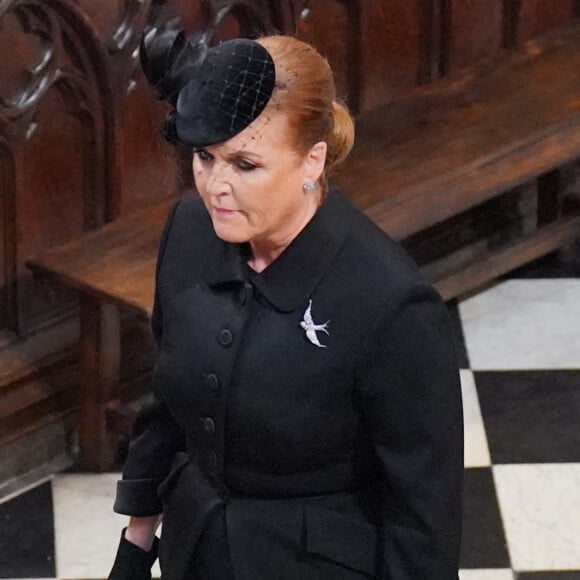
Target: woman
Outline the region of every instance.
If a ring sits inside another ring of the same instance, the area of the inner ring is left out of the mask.
[[[160,349],[153,380],[158,403],[137,421],[114,510],[132,516],[121,542],[110,579],[149,578],[158,543],[153,534],[163,512],[159,557],[164,580],[302,580],[378,578],[392,580],[457,580],[463,445],[460,388],[445,306],[400,247],[353,206],[326,179],[353,146],[353,123],[345,108],[336,101],[332,71],[314,48],[288,36],[229,41],[207,51],[202,43],[186,42],[182,34],[165,31],[148,44],[142,55],[146,75],[175,109],[168,117],[167,136],[194,148],[193,171],[199,197],[186,196],[174,206],[161,239],[152,325]]]

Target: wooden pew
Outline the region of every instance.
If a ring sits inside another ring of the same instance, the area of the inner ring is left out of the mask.
[[[539,178],[545,186],[538,188],[533,227],[509,236],[506,243],[478,246],[432,279],[446,300],[471,290],[524,263],[562,247],[576,239],[580,225],[577,198],[564,199],[562,188],[551,186],[550,173],[580,157],[580,27],[573,27],[550,39],[525,45],[524,49],[465,76],[436,83],[401,102],[364,114],[357,121],[357,144],[352,156],[337,177],[339,184],[372,219],[402,243],[435,229],[438,237],[452,236],[461,222],[483,216],[478,208],[501,201],[508,191]],[[81,297],[80,402],[80,466],[95,471],[107,468],[112,458],[107,416],[115,415],[120,358],[120,309],[128,309],[147,317],[151,312],[157,242],[172,200],[166,200],[154,206],[146,207],[85,236],[81,240],[50,251],[29,263],[30,268],[79,291]]]
[[[514,188],[537,178],[580,157],[580,27],[574,26],[542,41],[531,41],[520,50],[496,62],[490,62],[459,77],[431,84],[405,101],[367,113],[358,118],[355,150],[338,176],[338,181],[362,209],[385,230],[401,241],[457,216]],[[561,193],[548,186],[538,192],[538,227],[534,232],[492,252],[475,255],[471,262],[459,263],[454,271],[441,272],[433,281],[445,298],[451,298],[475,288],[507,271],[567,244],[578,232],[578,219],[573,213],[577,200],[562,198]]]
[[[156,205],[145,207],[84,236],[79,240],[52,250],[27,265],[34,271],[78,291],[80,300],[79,397],[79,466],[90,471],[101,471],[109,468],[114,458],[115,433],[110,428],[111,424],[125,424],[118,402],[118,385],[121,361],[121,309],[149,318],[152,310],[157,249],[163,225],[174,199],[167,199]]]

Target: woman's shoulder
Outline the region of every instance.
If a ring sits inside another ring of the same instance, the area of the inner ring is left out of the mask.
[[[386,232],[379,227],[362,211],[354,206],[351,201],[346,201],[351,207],[351,216],[349,233],[342,248],[340,260],[345,262],[352,271],[352,279],[368,288],[375,287],[383,293],[389,294],[396,291],[400,291],[419,285],[428,285],[416,263],[403,247]]]
[[[412,258],[401,245],[379,227],[345,197],[341,204],[342,208],[336,211],[349,212],[348,231],[339,251],[330,265],[319,289],[318,301],[324,303],[332,302],[339,305],[349,313],[349,323],[363,336],[370,336],[370,332],[381,332],[388,327],[395,313],[413,304],[421,304],[421,312],[431,312],[434,306],[439,313],[442,301],[438,293],[425,278]]]

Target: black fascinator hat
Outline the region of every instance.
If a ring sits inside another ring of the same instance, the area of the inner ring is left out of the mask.
[[[207,38],[202,35],[188,39],[183,31],[172,27],[174,21],[161,28],[151,29],[143,35],[140,47],[140,57],[145,76],[156,89],[160,98],[169,102],[175,109],[168,114],[164,131],[167,140],[195,147],[202,147],[226,141],[246,128],[262,113],[272,94],[275,83],[275,67],[272,58],[266,49],[251,39],[236,39],[223,42],[213,47],[208,47]]]

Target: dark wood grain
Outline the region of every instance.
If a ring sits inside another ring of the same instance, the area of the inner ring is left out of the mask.
[[[520,6],[520,0],[505,0],[504,3],[502,12],[503,24],[503,44],[505,49],[512,49],[517,47],[518,43],[518,30],[517,32]]]
[[[473,290],[517,267],[526,264],[540,256],[546,255],[578,239],[578,234],[580,226],[580,217],[571,217],[551,224],[532,236],[524,237],[499,251],[491,253],[467,266],[441,276],[441,279],[434,280],[434,284],[444,299],[449,299]]]
[[[459,2],[449,3],[448,14],[449,23],[447,28],[448,38],[447,42],[448,50],[446,71],[451,72],[474,64],[483,59],[495,55],[503,46],[503,0],[463,0]]]
[[[110,398],[115,397],[118,384],[120,366],[121,342],[120,314],[116,305],[96,298],[84,293],[81,299],[81,335],[79,359],[82,379],[79,391],[79,466],[84,469],[95,471],[102,471],[110,467],[113,461],[114,445],[107,427],[106,406]]]
[[[412,98],[408,109],[389,107],[374,111],[359,118],[357,142],[354,153],[339,174],[338,180],[364,210],[383,228],[399,239],[434,224],[568,161],[580,156],[580,77],[576,73],[580,64],[580,35],[577,28],[572,28],[557,41],[547,42],[542,46],[536,43],[504,60],[494,69],[481,76],[473,75],[465,87],[463,99],[458,98],[457,88],[462,82],[450,79],[433,86],[426,92],[423,111]],[[441,103],[445,92],[450,96],[447,105],[434,107],[428,99]],[[407,115],[407,123],[400,121]]]
[[[420,84],[427,84],[445,74],[446,69],[448,16],[447,0],[421,0],[420,5],[421,25],[421,35],[422,39],[419,56],[419,71],[418,80]]]
[[[422,15],[420,5],[416,2],[408,2],[404,0],[395,0],[388,2],[377,0],[365,0],[357,2],[360,9],[361,74],[362,92],[360,100],[360,110],[364,111],[373,109],[390,101],[418,84],[420,76],[420,60],[422,37]]]
[[[161,231],[173,200],[169,199],[154,206],[143,208],[102,228],[98,231],[89,233],[80,239],[52,250],[30,261],[29,266],[35,270],[46,273],[74,288],[104,301],[109,301],[149,316],[152,307],[156,256]]]
[[[0,444],[16,439],[74,411],[78,403],[77,391],[78,373],[75,344],[78,339],[78,325],[70,321],[63,325],[52,327],[27,339],[12,343],[0,351]]]
[[[349,8],[345,3],[335,0],[320,0],[313,3],[309,11],[309,15],[300,25],[297,37],[305,41],[316,45],[319,50],[329,61],[334,73],[338,95],[349,102],[349,105],[356,107],[358,100],[358,95],[352,92],[358,93],[360,85],[355,86],[350,80],[352,75],[356,77],[357,71],[351,69],[352,63],[353,39],[350,34],[355,34],[356,25],[351,22]]]
[[[8,333],[13,334],[17,329],[15,291],[16,293],[16,255],[15,184],[15,175],[13,159],[7,147],[0,138],[0,190],[2,194],[0,201],[0,232],[3,234],[0,239],[0,331],[4,330],[6,334],[4,339],[7,343]],[[2,339],[0,339],[0,348],[2,348]]]
[[[152,90],[147,86],[143,77],[139,74],[136,87],[126,98],[120,107],[120,116],[124,119],[123,128],[119,135],[119,149],[121,170],[120,177],[122,194],[118,215],[126,215],[176,193],[181,187],[177,166],[176,149],[164,141],[161,135],[161,128],[164,118],[167,113],[167,108],[155,98]]]
[[[490,253],[509,246],[524,236],[533,235],[537,230],[537,181],[534,180],[491,199],[430,228],[420,231],[404,240],[404,246],[419,265],[424,275],[431,280],[440,280],[452,272],[461,270],[487,257]]]
[[[44,404],[60,394],[65,393],[76,383],[77,377],[76,361],[72,351],[58,357],[51,357],[51,360],[45,360],[46,368],[46,374],[29,377],[13,383],[0,391],[0,424],[2,424],[13,415],[24,412],[28,408],[35,405]],[[67,411],[75,407],[78,403],[78,396],[72,396]]]
[[[561,203],[560,194],[563,189],[563,178],[560,169],[555,169],[540,176],[538,183],[538,225],[548,224],[556,220],[559,214]]]
[[[574,0],[518,0],[520,5],[517,28],[518,38],[518,42],[523,42],[532,38],[563,26],[569,24],[574,16]]]

